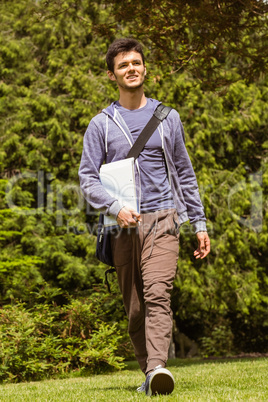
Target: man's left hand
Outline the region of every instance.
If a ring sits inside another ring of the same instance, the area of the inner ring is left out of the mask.
[[[197,250],[194,251],[194,255],[196,259],[202,259],[206,257],[209,254],[210,250],[210,240],[208,234],[209,233],[202,231],[204,232],[197,232],[196,234],[198,241],[198,246]]]

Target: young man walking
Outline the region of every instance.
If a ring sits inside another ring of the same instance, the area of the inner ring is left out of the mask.
[[[87,201],[95,208],[107,215],[114,216],[121,229],[119,235],[112,238],[113,259],[125,308],[129,321],[129,332],[140,367],[146,376],[145,381],[137,391],[150,395],[171,393],[174,388],[174,380],[170,371],[165,368],[172,331],[172,312],[170,306],[170,296],[177,267],[179,234],[179,226],[188,220],[192,224],[198,240],[198,246],[194,253],[196,258],[205,258],[210,250],[210,242],[206,229],[206,221],[195,175],[185,147],[183,127],[178,113],[173,109],[151,136],[135,163],[135,174],[140,210],[136,211],[121,204],[107,193],[100,181],[99,170],[102,164],[124,159],[135,141],[161,102],[145,96],[143,85],[146,74],[143,51],[141,45],[135,39],[120,39],[112,43],[108,50],[106,57],[109,78],[117,84],[119,91],[119,100],[114,102],[91,120],[85,134],[83,152],[79,172],[81,189]]]

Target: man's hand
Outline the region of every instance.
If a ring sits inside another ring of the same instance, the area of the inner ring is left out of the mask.
[[[210,250],[210,240],[208,234],[209,233],[202,231],[204,232],[197,232],[196,234],[198,241],[198,246],[197,250],[194,251],[194,255],[196,259],[202,258],[200,259],[202,259],[206,257],[209,254]]]
[[[121,228],[135,227],[138,226],[140,221],[141,221],[141,217],[139,213],[133,209],[132,208],[124,207],[120,210],[120,211],[117,216],[117,222]]]

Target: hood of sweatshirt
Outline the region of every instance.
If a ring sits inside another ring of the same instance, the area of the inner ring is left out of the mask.
[[[118,102],[114,102],[106,108],[102,110],[102,112],[108,115],[113,119],[117,118],[116,117],[116,103]],[[161,102],[157,100],[150,98],[146,98],[148,103],[148,101],[152,101],[154,106],[154,111],[156,108]]]

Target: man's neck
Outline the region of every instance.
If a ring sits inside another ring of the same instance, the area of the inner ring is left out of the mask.
[[[141,91],[133,91],[135,92],[127,91],[120,91],[120,96],[119,101],[120,105],[127,109],[132,110],[138,109],[143,107],[145,106],[147,102],[143,89],[141,87]]]

